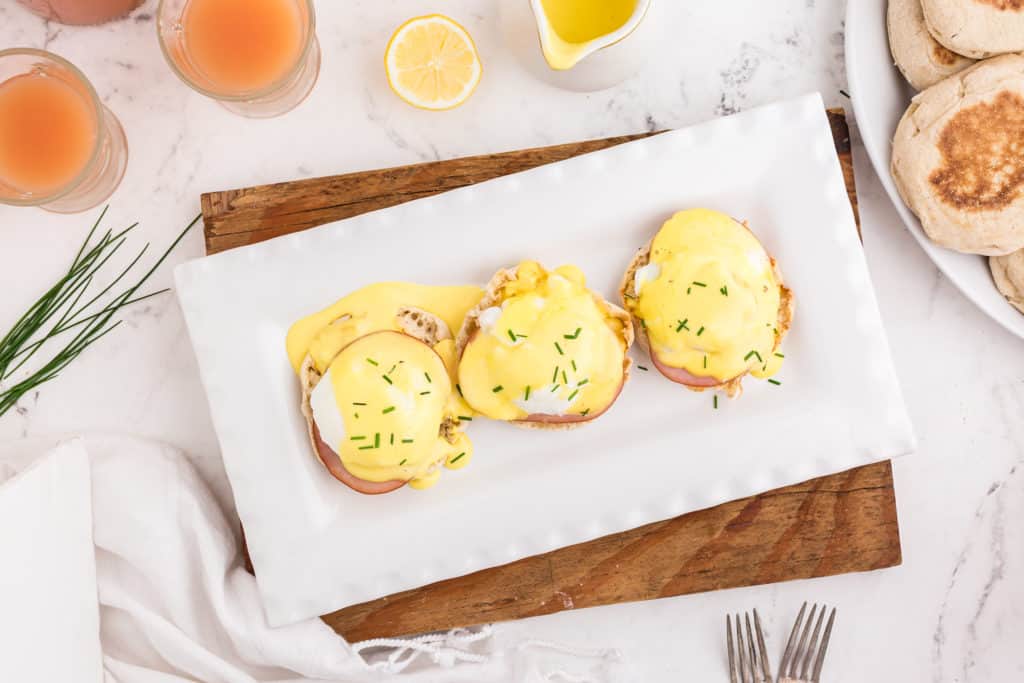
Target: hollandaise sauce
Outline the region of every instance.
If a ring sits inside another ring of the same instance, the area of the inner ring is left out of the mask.
[[[356,477],[373,482],[406,480],[415,488],[424,488],[434,484],[439,476],[441,463],[455,469],[464,466],[472,456],[472,445],[462,432],[447,434],[442,427],[446,417],[458,409],[459,399],[453,396],[451,379],[441,355],[431,347],[405,334],[386,330],[360,337],[338,353],[311,395],[311,409],[322,439],[337,453],[346,469]]]
[[[346,296],[327,308],[296,322],[289,330],[286,341],[287,352],[293,369],[298,372],[307,354],[311,355],[318,370],[322,373],[344,345],[357,338],[376,331],[401,329],[397,315],[399,310],[409,307],[422,309],[441,317],[448,326],[452,335],[456,334],[469,310],[479,302],[483,294],[480,288],[473,286],[454,286],[444,287],[392,282],[385,282],[367,286]]]
[[[620,29],[630,20],[636,9],[638,0],[541,0],[548,25],[548,35],[542,36],[545,56],[550,66],[555,69],[568,69],[575,65],[583,51],[586,44]]]
[[[626,350],[623,327],[629,323],[611,315],[586,287],[583,273],[575,266],[562,266],[549,273],[535,262],[525,262],[516,269],[516,277],[500,288],[500,304],[484,310],[479,317],[479,329],[463,351],[459,367],[461,388],[467,402],[477,411],[491,418],[505,420],[541,419],[548,416],[572,416],[579,418],[602,412],[616,399],[624,381],[624,361]]]
[[[725,382],[748,372],[756,377],[770,377],[780,368],[783,356],[777,349],[781,289],[770,258],[757,238],[742,224],[725,214],[705,209],[695,209],[677,213],[663,225],[653,241],[648,265],[637,270],[634,284],[635,300],[627,297],[626,304],[640,320],[650,341],[652,354],[664,365],[685,370],[696,377],[709,377]]]

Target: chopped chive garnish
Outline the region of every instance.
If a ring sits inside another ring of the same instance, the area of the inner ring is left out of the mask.
[[[686,291],[687,295],[690,295],[691,293],[692,288],[690,287],[688,287]]]
[[[568,381],[566,372],[563,370],[561,374],[562,375],[563,383],[567,384],[568,386]]]
[[[569,339],[574,340],[578,338],[581,332],[581,328],[578,327],[573,334],[567,334],[563,335],[565,339]]]
[[[352,405],[359,406],[365,406],[368,404],[364,402],[353,402]]]
[[[706,287],[707,285],[704,283],[703,282],[693,281],[692,284],[696,286],[702,287]]]
[[[647,327],[646,321],[644,319],[640,319],[640,323],[642,328],[646,329]]]
[[[463,396],[463,391],[462,393],[461,387],[459,383],[456,383],[456,388],[460,396]]]
[[[355,414],[354,412],[354,417],[357,419],[359,419],[359,414],[357,411]]]
[[[385,374],[386,375],[382,375],[382,378],[389,384],[393,384],[393,381]]]
[[[584,379],[579,382],[578,382],[577,386],[580,387],[585,385],[589,383],[589,379]]]
[[[404,465],[407,461],[407,459],[403,459],[399,464],[399,466],[400,466]]]
[[[425,390],[427,391],[420,392],[420,395],[427,395],[431,394],[431,391],[429,390]]]
[[[555,393],[560,387],[560,385],[558,384],[554,384],[556,385],[553,385],[550,391],[552,392],[550,393]]]
[[[374,448],[378,448],[380,444],[380,433],[375,433],[374,442]]]
[[[451,463],[449,464],[453,464],[462,458],[466,455],[466,452],[462,452],[459,454],[449,462]]]
[[[428,372],[424,372],[425,377],[428,382],[428,383],[432,383],[432,380]]]
[[[573,360],[571,360],[571,365],[574,372],[577,371],[577,367],[575,361]]]
[[[557,365],[552,376],[552,383],[556,382],[557,380],[560,369]]]
[[[648,368],[644,366],[640,365],[637,365],[637,368],[642,371],[648,371]]]
[[[372,445],[368,445],[366,446],[362,446],[357,449],[359,450],[366,450],[376,448]]]
[[[718,397],[716,394],[713,398],[713,405],[714,409],[718,409]]]
[[[395,410],[395,406],[388,406],[382,410],[382,414],[387,414],[394,411]]]
[[[587,408],[580,413],[581,416],[585,416],[589,414],[590,410],[590,408]]]
[[[498,385],[492,388],[492,393],[498,393],[502,391],[503,390],[503,386],[502,385]]]
[[[759,362],[764,362],[758,351],[752,350],[744,357],[744,361],[749,360],[752,356],[756,356]]]
[[[393,445],[394,443],[394,433],[391,433],[390,436],[390,445]]]
[[[531,388],[528,384],[525,388],[524,395],[524,400],[529,400]]]
[[[781,353],[777,352],[773,354],[776,355],[774,356],[781,358],[785,358],[785,355]]]
[[[554,345],[559,354],[560,355],[564,355],[564,352],[561,347],[559,343],[557,341],[553,343],[555,344]]]
[[[350,440],[353,441],[362,440],[366,439],[366,436],[362,435],[357,435],[359,436],[354,436],[350,437]]]
[[[778,331],[777,328],[773,327],[773,333],[777,335],[778,335]]]
[[[764,363],[762,367],[762,371],[766,371],[767,369],[767,363]]]
[[[703,366],[705,370],[707,368],[708,360],[708,355],[706,354],[705,353],[703,361]]]
[[[392,366],[392,368],[385,374],[389,375],[397,368],[397,364],[396,364]]]
[[[725,296],[728,296],[728,291],[727,286],[723,286],[720,290],[720,293]]]
[[[781,382],[775,379],[771,378],[772,379],[768,379],[768,382],[775,385],[781,385]]]
[[[507,333],[510,339],[513,343],[517,340],[515,333],[510,329],[509,330],[508,328]]]
[[[688,326],[687,325],[688,319],[685,319],[681,321],[680,320],[678,325],[676,328],[676,332],[678,332],[684,329],[689,330]]]
[[[464,421],[471,421],[474,419],[470,416],[467,416],[461,415],[456,417],[459,418],[457,419]]]
[[[579,392],[579,389],[576,389],[569,395],[567,400],[571,402]]]
[[[410,438],[406,438],[401,440],[401,443],[413,443],[414,441],[414,439]]]
[[[379,364],[378,362],[371,358],[367,357],[366,360],[369,363],[374,366],[378,366]]]
[[[705,328],[702,325],[697,332],[696,334],[697,336],[701,336]]]

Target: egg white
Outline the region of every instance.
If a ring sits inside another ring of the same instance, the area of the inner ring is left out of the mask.
[[[656,280],[661,275],[661,268],[659,264],[655,263],[651,263],[636,269],[634,279],[634,292],[639,295],[645,283]]]
[[[314,420],[319,430],[322,440],[333,450],[337,452],[346,437],[345,429],[341,411],[337,403],[329,369],[311,393],[310,398],[310,405]]]

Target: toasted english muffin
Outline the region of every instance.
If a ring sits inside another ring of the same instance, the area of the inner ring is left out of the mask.
[[[907,80],[917,90],[923,90],[946,78],[972,65],[975,60],[956,54],[935,40],[927,28],[920,0],[888,0],[887,23],[890,49],[896,65]]]
[[[918,216],[926,233],[937,244],[960,252],[1000,256],[1024,248],[1024,76],[1024,56],[1015,54],[988,59],[916,95],[897,128],[893,144],[891,168],[895,184],[908,207]]]
[[[625,305],[627,299],[637,299],[635,288],[637,270],[649,264],[651,251],[656,234],[636,254],[625,271],[619,287],[620,298]],[[791,326],[794,312],[794,305],[792,293],[784,284],[775,260],[770,256],[774,275],[780,286],[780,304],[777,322],[776,348]],[[725,392],[728,397],[735,398],[742,394],[742,379],[748,374],[745,373],[715,386],[694,386],[683,384],[687,389],[698,393],[708,390],[720,390]],[[637,332],[637,344],[653,359],[649,338],[640,320],[630,314]]]
[[[929,30],[936,40],[953,52],[980,60],[994,55],[1024,50],[1024,3],[1019,0],[922,0],[922,9]]]
[[[990,257],[989,264],[997,288],[1006,298],[1008,302],[1018,310],[1024,313],[1024,250],[1020,250],[1007,255]]]
[[[515,268],[505,268],[497,271],[492,277],[485,289],[485,293],[477,306],[470,311],[456,337],[456,357],[461,358],[464,350],[473,336],[480,328],[479,319],[482,312],[490,308],[502,305],[502,290],[505,285],[517,279]],[[602,298],[590,290],[595,302],[604,309],[609,316],[623,322],[623,338],[627,351],[634,341],[634,335],[630,316],[626,311]],[[511,422],[519,427],[527,429],[560,431],[572,429],[585,425],[589,421],[561,422],[536,422],[519,420]],[[623,363],[623,385],[627,382],[630,374],[631,361],[627,353]],[[590,419],[596,419],[602,413],[597,413]]]

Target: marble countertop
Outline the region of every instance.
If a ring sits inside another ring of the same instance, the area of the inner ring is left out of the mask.
[[[155,0],[149,0],[127,20],[94,29],[46,24],[10,2],[0,4],[0,47],[29,46],[53,50],[80,66],[125,126],[131,152],[126,178],[111,200],[111,224],[142,223],[134,239],[164,245],[196,214],[202,191],[206,191],[684,125],[816,89],[831,106],[844,106],[843,3],[838,0],[750,0],[673,4],[664,17],[670,33],[655,62],[636,77],[604,93],[581,94],[552,89],[528,76],[504,51],[490,0],[446,0],[443,9],[473,32],[486,70],[479,91],[465,107],[441,115],[417,111],[395,99],[384,81],[379,57],[390,31],[404,19],[440,7],[424,0],[359,0],[318,4],[318,33],[324,55],[319,82],[308,101],[285,117],[262,121],[240,119],[180,84],[163,62],[154,32]],[[1024,344],[983,315],[941,276],[899,222],[859,146],[855,148],[865,247],[904,394],[920,440],[919,453],[894,465],[905,563],[884,571],[577,611],[518,622],[501,628],[531,637],[620,649],[635,680],[725,680],[723,617],[726,612],[758,606],[777,652],[803,599],[839,605],[839,616],[825,672],[826,681],[1003,681],[1024,679],[1024,541]],[[121,328],[0,421],[0,440],[83,432],[122,432],[164,440],[188,451],[228,508],[232,505],[199,377],[177,302],[169,294],[132,310]],[[65,267],[96,213],[58,217],[38,210],[0,207],[0,255],[5,293],[0,299],[0,321],[10,321]],[[172,264],[203,254],[201,234],[195,231],[156,276],[156,286],[170,285]]]

